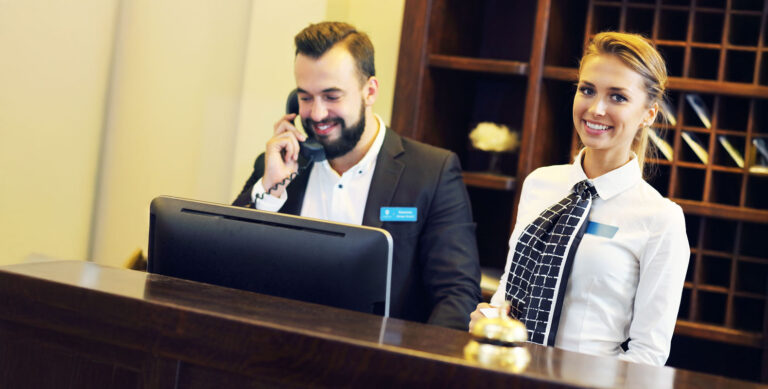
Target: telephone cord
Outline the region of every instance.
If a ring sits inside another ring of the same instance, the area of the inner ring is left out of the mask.
[[[251,208],[256,208],[256,200],[263,200],[265,196],[276,190],[281,186],[286,186],[296,178],[300,173],[304,171],[312,164],[313,160],[311,157],[308,162],[303,166],[299,166],[298,170],[290,174],[290,175],[279,182],[276,183],[265,192],[260,194],[256,194],[253,202],[249,204]]]

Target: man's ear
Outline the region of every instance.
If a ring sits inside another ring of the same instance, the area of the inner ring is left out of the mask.
[[[378,95],[379,87],[378,79],[374,76],[370,76],[366,81],[363,87],[362,93],[364,102],[366,106],[372,106],[376,100]]]

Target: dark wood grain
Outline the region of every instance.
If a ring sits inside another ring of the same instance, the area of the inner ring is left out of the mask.
[[[111,268],[85,262],[65,261],[3,267],[0,271],[0,336],[4,347],[0,348],[1,387],[156,388],[178,387],[193,388],[233,387],[328,387],[351,386],[399,387],[403,386],[544,388],[605,387],[758,388],[755,384],[680,370],[622,362],[612,358],[596,357],[528,344],[533,360],[526,371],[518,375],[502,369],[485,367],[462,359],[463,346],[470,340],[469,333],[354,312],[127,270]]]
[[[515,188],[516,181],[514,177],[504,176],[490,173],[474,172],[468,172],[466,171],[462,173],[465,184],[468,186],[509,191],[514,190]]]
[[[429,64],[431,67],[440,68],[498,74],[519,75],[523,76],[528,74],[528,64],[524,62],[507,60],[485,59],[455,56],[433,54],[429,56]]]

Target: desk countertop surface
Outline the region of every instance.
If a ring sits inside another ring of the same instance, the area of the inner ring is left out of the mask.
[[[746,388],[768,387],[756,384],[682,370],[628,363],[612,358],[591,356],[532,344],[525,345],[533,358],[524,372],[516,374],[500,368],[485,367],[463,358],[463,349],[471,337],[466,332],[295,301],[135,271],[103,266],[91,262],[61,261],[14,265],[0,267],[0,299],[8,302],[0,305],[0,319],[41,326],[144,350],[180,360],[216,362],[221,368],[234,369],[243,374],[259,375],[260,369],[290,365],[301,375],[302,366],[310,366],[318,358],[339,358],[338,365],[350,365],[350,356],[363,357],[352,364],[361,366],[342,369],[347,374],[381,363],[378,356],[400,361],[391,374],[422,376],[434,384],[447,374],[454,380],[481,383],[525,382],[531,387]],[[427,371],[408,371],[425,367],[436,367]],[[338,350],[357,350],[349,354]]]

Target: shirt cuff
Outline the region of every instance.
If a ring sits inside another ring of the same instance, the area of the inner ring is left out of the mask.
[[[258,180],[256,184],[253,187],[251,195],[251,199],[255,204],[255,209],[267,211],[276,212],[284,205],[288,198],[287,191],[283,191],[283,195],[280,197],[276,197],[266,193],[263,183],[263,178]],[[256,200],[256,196],[262,196],[262,199]]]

